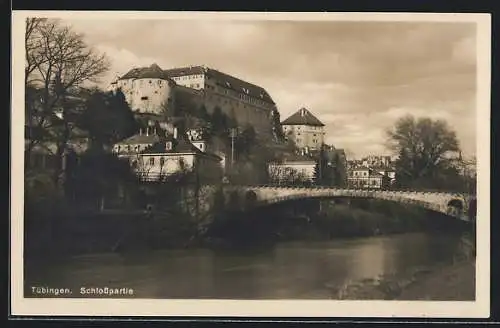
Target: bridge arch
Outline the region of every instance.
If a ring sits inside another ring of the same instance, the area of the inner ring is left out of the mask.
[[[468,202],[464,200],[464,196],[459,194],[441,192],[393,191],[367,190],[351,189],[329,188],[272,187],[270,186],[259,187],[251,186],[243,186],[239,187],[233,187],[231,191],[238,190],[241,198],[250,205],[246,200],[247,195],[252,195],[252,208],[260,207],[287,201],[309,199],[328,198],[332,199],[339,198],[355,198],[376,199],[396,202],[399,203],[416,205],[432,211],[458,218],[462,220],[468,221]]]

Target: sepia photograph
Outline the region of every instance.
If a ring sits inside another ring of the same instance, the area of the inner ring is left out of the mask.
[[[221,13],[13,11],[11,206],[11,297],[13,314],[42,315],[333,316],[450,316],[487,317],[489,313],[489,215],[490,15],[480,14]]]

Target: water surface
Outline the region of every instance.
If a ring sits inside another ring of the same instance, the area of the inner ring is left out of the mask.
[[[282,243],[266,250],[254,251],[217,251],[205,249],[146,251],[134,254],[105,254],[78,256],[58,265],[51,265],[44,268],[32,269],[26,277],[26,296],[30,296],[31,286],[44,286],[60,288],[69,288],[77,294],[81,287],[132,288],[136,297],[147,298],[204,298],[235,299],[328,299],[334,297],[331,291],[349,282],[375,278],[382,275],[401,274],[420,268],[432,268],[451,261],[460,243],[460,236],[452,234],[413,233],[408,234],[316,242],[296,242]]]

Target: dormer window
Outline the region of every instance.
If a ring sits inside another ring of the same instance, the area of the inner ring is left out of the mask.
[[[172,148],[172,142],[169,141],[165,143],[165,149],[167,150],[171,150]]]

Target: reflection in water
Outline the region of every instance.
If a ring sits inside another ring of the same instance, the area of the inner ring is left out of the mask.
[[[385,274],[398,274],[417,267],[431,267],[452,259],[458,243],[459,236],[440,234],[416,233],[411,234],[319,242],[298,242],[284,243],[266,251],[241,253],[228,251],[192,250],[158,251],[133,255],[102,254],[76,257],[63,264],[28,273],[26,287],[28,291],[32,285],[67,287],[77,291],[83,286],[92,287],[133,288],[137,297],[152,298],[232,298],[236,299],[323,298],[331,298],[331,289],[352,281],[373,278]]]

